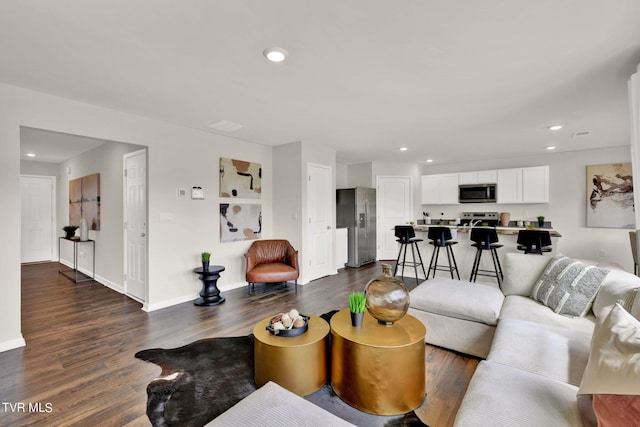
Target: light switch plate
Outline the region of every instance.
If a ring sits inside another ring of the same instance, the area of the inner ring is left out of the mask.
[[[186,188],[178,188],[176,191],[177,197],[181,198],[186,197]]]

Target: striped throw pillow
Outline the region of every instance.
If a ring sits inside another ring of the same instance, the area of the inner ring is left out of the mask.
[[[564,256],[556,256],[551,260],[534,286],[530,297],[550,308],[556,313],[569,317],[582,317],[587,313],[603,281],[609,270],[586,264]]]

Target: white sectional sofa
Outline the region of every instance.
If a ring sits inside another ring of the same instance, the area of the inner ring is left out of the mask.
[[[557,314],[531,297],[533,288],[553,257],[510,253],[505,255],[503,290],[494,286],[436,278],[427,280],[411,291],[411,305],[409,313],[422,320],[427,329],[426,341],[432,344],[482,358],[470,383],[456,418],[455,425],[460,427],[471,426],[583,426],[576,396],[590,355],[591,343],[597,312],[632,294],[630,290],[640,287],[640,278],[613,265],[602,266],[610,271],[602,281],[588,313],[580,317],[569,317]],[[640,356],[635,371],[640,374]],[[640,395],[640,384],[635,388]]]

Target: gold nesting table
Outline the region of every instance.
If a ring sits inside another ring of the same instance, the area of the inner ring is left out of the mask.
[[[299,396],[306,396],[319,390],[328,381],[328,359],[327,350],[330,325],[323,319],[314,315],[310,315],[307,332],[295,337],[284,337],[273,335],[266,329],[272,316],[261,321],[254,327],[253,332],[255,338],[254,349],[255,383],[259,387],[270,381],[274,382]]]
[[[343,401],[364,412],[380,415],[399,415],[415,409],[423,403],[425,396],[425,343],[426,329],[420,321],[408,314],[391,326],[380,325],[369,313],[365,313],[362,327],[352,327],[351,323],[349,309],[338,311],[331,319],[331,384],[335,392]]]

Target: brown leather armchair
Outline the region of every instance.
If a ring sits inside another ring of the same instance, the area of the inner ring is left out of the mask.
[[[297,294],[297,280],[299,276],[298,253],[287,240],[258,240],[253,242],[245,256],[246,260],[246,280],[248,284],[248,292],[250,295],[255,283],[267,283],[286,282],[291,280],[295,280],[295,290]]]

